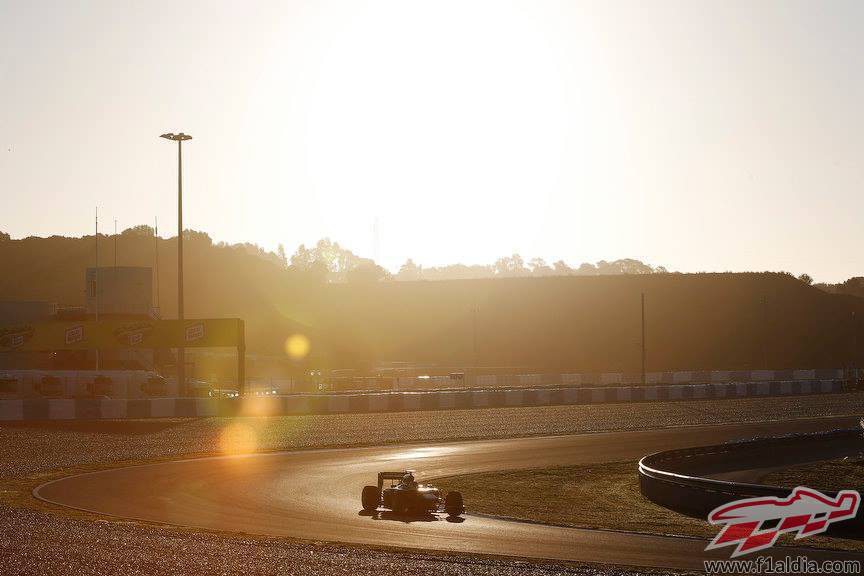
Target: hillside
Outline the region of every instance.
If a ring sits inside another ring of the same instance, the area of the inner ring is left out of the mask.
[[[417,283],[383,283],[360,287],[333,285],[326,287],[328,309],[321,312],[317,323],[326,334],[349,334],[366,355],[390,359],[444,362],[455,360],[469,363],[473,354],[473,305],[477,305],[477,356],[480,363],[490,365],[517,365],[578,370],[639,372],[640,366],[640,293],[645,292],[649,370],[730,368],[743,369],[840,366],[852,361],[855,336],[860,333],[864,299],[827,294],[784,274],[720,274],[565,277]]]
[[[213,244],[205,234],[192,233],[186,243],[186,304],[188,317],[235,316],[246,319],[248,347],[251,353],[282,354],[285,338],[300,331],[313,341],[309,364],[334,367],[365,366],[391,361],[463,365],[516,366],[565,370],[638,372],[640,365],[640,292],[647,294],[648,370],[731,368],[741,369],[839,366],[864,360],[856,344],[864,314],[864,299],[842,294],[830,294],[780,273],[702,274],[653,274],[602,276],[562,276],[443,281],[325,283],[321,275],[287,266],[283,259],[250,246]],[[94,263],[93,236],[82,238],[34,238],[0,241],[0,267],[11,272],[0,277],[0,300],[49,300],[68,305],[83,305],[84,269]],[[162,316],[176,315],[176,238],[158,240]],[[117,238],[118,265],[153,266],[154,237],[130,233]],[[102,265],[113,265],[113,239],[101,238]]]
[[[241,317],[247,321],[250,350],[266,350],[273,335],[297,330],[295,323],[281,312],[284,302],[300,300],[297,291],[306,292],[314,275],[297,273],[285,269],[278,257],[249,245],[214,244],[206,234],[192,232],[184,239],[185,263],[185,304],[187,317]],[[48,238],[31,237],[26,239],[0,241],[0,267],[15,272],[0,276],[0,300],[45,300],[68,306],[84,305],[84,270],[95,265],[94,237],[72,238],[55,236]],[[159,308],[163,318],[177,317],[177,241],[175,237],[158,240],[158,280]],[[116,237],[117,265],[153,267],[156,258],[154,237],[149,235],[128,231]],[[114,265],[114,237],[100,237],[100,266]]]

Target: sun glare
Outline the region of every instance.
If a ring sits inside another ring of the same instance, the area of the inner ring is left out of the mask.
[[[256,452],[258,444],[257,434],[251,426],[238,422],[234,422],[224,427],[220,436],[220,446],[223,453],[228,455],[245,454]]]
[[[284,346],[286,354],[293,360],[303,360],[309,353],[311,348],[311,344],[308,338],[302,334],[294,334],[287,339]]]

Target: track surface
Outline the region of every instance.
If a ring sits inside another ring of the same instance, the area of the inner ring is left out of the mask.
[[[704,558],[728,558],[728,551],[704,552],[704,540],[536,525],[468,515],[461,523],[449,522],[442,517],[404,518],[384,511],[371,516],[360,513],[359,496],[362,485],[374,483],[378,470],[417,469],[419,479],[486,471],[627,460],[663,449],[711,444],[735,439],[856,426],[855,418],[843,418],[760,424],[731,425],[504,440],[349,449],[318,450],[185,460],[109,470],[64,478],[40,486],[33,492],[37,497],[61,505],[118,517],[218,530],[322,540],[489,554],[701,570]],[[786,548],[771,552],[777,556],[806,554],[812,558],[863,557],[844,553]]]

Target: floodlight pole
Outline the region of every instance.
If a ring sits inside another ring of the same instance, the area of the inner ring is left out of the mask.
[[[159,276],[158,269],[159,265],[158,250],[159,249],[158,242],[158,217],[155,217],[154,222],[154,269],[155,297],[155,304],[154,308],[158,311],[160,306],[159,293]]]
[[[183,260],[183,245],[182,198],[182,140],[177,140],[178,146],[178,317],[181,321],[185,319],[184,306]],[[185,348],[179,347],[177,354],[177,378],[178,394],[182,396],[186,396],[185,376]]]
[[[181,132],[178,134],[168,133],[161,135],[161,137],[178,143],[178,318],[184,321],[184,297],[183,274],[183,233],[182,210],[183,205],[182,200],[182,142],[186,140],[191,140],[192,137]],[[186,392],[185,387],[185,347],[178,347],[177,358],[177,377],[178,395],[182,395]]]

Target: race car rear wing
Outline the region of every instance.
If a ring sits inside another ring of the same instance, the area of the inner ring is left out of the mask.
[[[385,480],[401,480],[405,475],[409,473],[413,473],[413,470],[404,470],[406,471],[390,472],[378,472],[378,487],[379,493],[384,485],[383,484]]]

